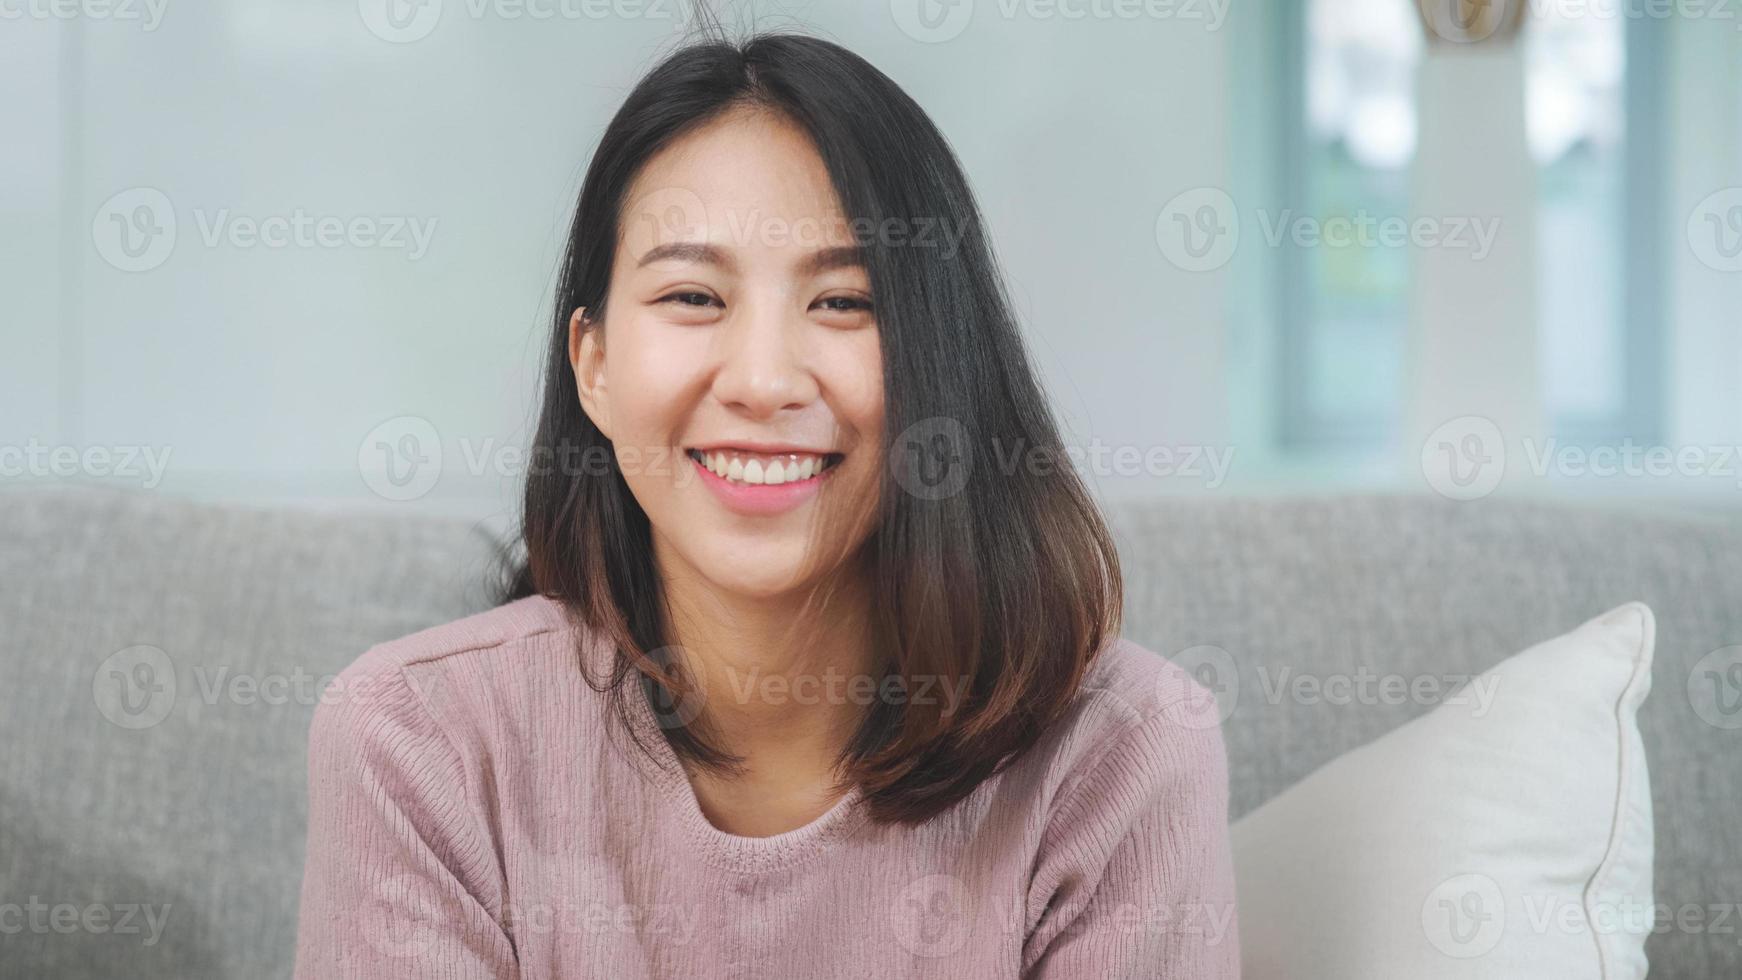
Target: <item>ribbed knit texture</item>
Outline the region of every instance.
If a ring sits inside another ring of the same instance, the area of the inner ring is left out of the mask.
[[[578,636],[554,601],[533,597],[369,649],[324,694],[310,733],[308,851],[301,899],[297,978],[804,978],[1072,978],[1237,978],[1238,943],[1227,829],[1227,767],[1213,699],[1181,669],[1123,639],[1102,650],[1070,715],[1031,751],[960,803],[917,829],[870,822],[856,790],[803,828],[764,839],[727,835],[708,822],[644,700],[632,696],[633,718],[656,757],[644,758],[581,673],[579,656],[590,657],[597,677],[611,653],[592,635],[578,655]]]

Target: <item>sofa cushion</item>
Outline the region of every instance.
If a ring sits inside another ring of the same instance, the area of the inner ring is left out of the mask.
[[[1742,690],[1732,664],[1742,630],[1742,521],[1658,504],[1552,502],[1496,496],[1465,503],[1429,496],[1354,496],[1280,499],[1227,497],[1120,504],[1111,508],[1128,585],[1125,636],[1165,656],[1196,656],[1224,702],[1232,818],[1242,816],[1322,765],[1432,709],[1452,685],[1539,641],[1637,598],[1656,616],[1655,695],[1640,711],[1639,722],[1651,769],[1656,845],[1653,892],[1663,918],[1646,944],[1653,978],[1742,977],[1742,893],[1742,728],[1724,726]],[[1300,678],[1359,677],[1363,671],[1439,683],[1426,697],[1374,698],[1345,703],[1296,685]]]
[[[1647,964],[1642,946],[1653,924],[1651,884],[1653,837],[1648,766],[1635,718],[1651,686],[1654,623],[1649,608],[1634,602],[1518,654],[1478,676],[1432,711],[1338,758],[1242,818],[1232,830],[1240,902],[1243,975],[1250,980],[1339,980],[1346,977],[1485,978],[1531,980],[1545,976],[1643,980]]]

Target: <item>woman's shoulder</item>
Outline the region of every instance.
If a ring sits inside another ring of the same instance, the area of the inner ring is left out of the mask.
[[[507,714],[538,711],[544,701],[564,697],[583,710],[596,700],[580,693],[590,691],[581,675],[582,655],[590,655],[596,643],[593,633],[574,624],[558,601],[536,594],[371,646],[334,677],[316,707],[315,727],[367,723],[388,714],[422,716],[448,730],[450,737],[465,729],[475,729]]]
[[[1088,712],[1106,714],[1110,723],[1121,717],[1134,724],[1141,724],[1165,715],[1193,728],[1216,728],[1221,720],[1214,690],[1210,690],[1215,678],[1199,675],[1172,660],[1122,637],[1109,642],[1090,664],[1078,693],[1079,706]]]
[[[572,666],[578,637],[591,635],[569,620],[560,602],[541,595],[533,595],[373,645],[336,676],[339,683],[392,674],[430,676],[465,670],[482,672],[481,680],[499,679],[504,672],[521,673],[551,654],[565,655]]]
[[[1108,643],[1091,663],[1070,710],[1055,731],[1052,751],[1044,754],[1056,801],[1069,807],[1073,798],[1128,794],[1140,786],[1156,791],[1195,783],[1215,793],[1226,793],[1226,756],[1220,728],[1222,713],[1211,685],[1180,665],[1132,641],[1121,638]]]
[[[445,658],[476,651],[516,645],[548,633],[571,629],[560,603],[543,595],[533,595],[376,644],[365,651],[340,675],[372,673],[439,661]]]

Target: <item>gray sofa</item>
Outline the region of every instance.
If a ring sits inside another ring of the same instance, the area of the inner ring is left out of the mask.
[[[319,682],[372,644],[481,609],[493,540],[472,525],[399,513],[331,515],[204,505],[99,489],[0,493],[0,902],[13,905],[10,921],[0,913],[0,977],[271,978],[290,974],[303,850],[305,737]],[[1176,500],[1114,509],[1129,589],[1125,635],[1165,655],[1205,643],[1230,651],[1244,675],[1289,665],[1299,672],[1473,672],[1631,598],[1651,604],[1659,624],[1654,690],[1643,712],[1657,827],[1656,900],[1670,909],[1699,905],[1705,927],[1664,929],[1648,943],[1654,978],[1742,977],[1742,931],[1733,915],[1742,899],[1742,731],[1711,724],[1690,706],[1689,671],[1705,652],[1742,643],[1742,527],[1729,520],[1493,499],[1466,504],[1410,496],[1279,500]],[[1333,757],[1394,727],[1426,706],[1338,706],[1243,698],[1226,724],[1235,818]]]

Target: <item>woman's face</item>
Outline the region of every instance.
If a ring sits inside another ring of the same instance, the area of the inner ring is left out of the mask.
[[[881,352],[869,284],[822,160],[801,130],[774,114],[736,109],[671,145],[648,162],[627,195],[602,323],[571,322],[570,350],[583,406],[612,444],[627,484],[651,521],[663,573],[698,575],[716,588],[745,596],[773,597],[808,584],[812,525],[822,497],[839,495],[859,507],[871,500],[878,482],[883,408]],[[836,532],[859,540],[821,542],[829,555],[855,551],[866,529],[857,521]]]

